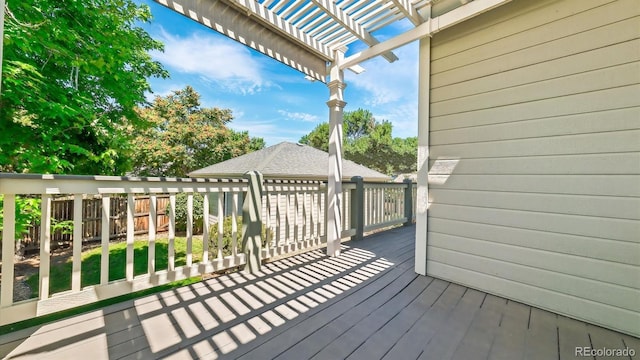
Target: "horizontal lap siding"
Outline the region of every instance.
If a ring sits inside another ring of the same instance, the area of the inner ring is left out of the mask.
[[[640,336],[640,4],[634,0],[603,1],[599,0],[515,1],[434,36],[431,49],[430,168],[428,274],[635,335]]]

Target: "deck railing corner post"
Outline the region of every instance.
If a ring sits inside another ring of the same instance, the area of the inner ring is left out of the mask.
[[[260,271],[261,264],[262,242],[262,218],[261,214],[262,208],[262,197],[264,190],[264,186],[263,175],[257,171],[249,171],[243,175],[249,181],[247,193],[242,206],[242,247],[247,260],[244,269],[246,273],[254,274]]]
[[[409,226],[413,224],[413,211],[414,207],[413,200],[413,181],[410,179],[404,179],[403,182],[407,185],[404,189],[404,212],[406,219],[404,226]]]
[[[362,240],[364,235],[364,188],[363,178],[359,176],[351,177],[351,181],[355,182],[356,188],[351,190],[350,199],[351,197],[351,208],[350,210],[351,228],[355,230],[355,234],[351,238],[351,240]]]

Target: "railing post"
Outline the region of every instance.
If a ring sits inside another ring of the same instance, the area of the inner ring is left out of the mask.
[[[351,227],[355,229],[356,233],[351,238],[351,240],[362,240],[364,231],[364,189],[363,178],[359,176],[356,176],[351,178],[352,181],[356,183],[356,188],[351,190],[350,199],[351,199],[350,203],[351,207],[350,211]]]
[[[406,219],[404,226],[408,226],[412,225],[413,221],[413,212],[414,206],[412,202],[413,198],[413,183],[411,179],[405,179],[404,182],[407,185],[404,189],[404,212]]]
[[[260,271],[262,246],[262,221],[261,212],[262,208],[263,182],[263,177],[261,173],[256,171],[249,171],[243,175],[249,180],[247,195],[244,200],[242,212],[243,216],[242,223],[242,244],[244,253],[246,257],[246,263],[244,269],[245,272],[254,274]]]

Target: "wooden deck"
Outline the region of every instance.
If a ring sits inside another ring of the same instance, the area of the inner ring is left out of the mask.
[[[345,243],[340,258],[328,258],[319,250],[267,264],[259,277],[237,273],[212,279],[193,285],[122,303],[39,327],[0,336],[0,355],[10,358],[59,359],[152,359],[157,358],[330,359],[575,359],[575,347],[608,348],[633,348],[640,359],[640,340],[438,279],[416,275],[413,270],[414,227],[406,227],[375,234],[361,241]]]

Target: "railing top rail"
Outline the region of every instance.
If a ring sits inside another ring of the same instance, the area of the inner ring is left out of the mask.
[[[0,193],[7,194],[89,194],[156,193],[203,192],[238,191],[245,191],[248,183],[245,179],[172,178],[150,177],[89,176],[83,175],[52,175],[30,174],[18,174],[0,173]]]
[[[238,179],[230,178],[226,179],[218,178],[190,178],[168,177],[147,177],[125,176],[91,175],[71,175],[49,174],[14,173],[4,173],[0,172],[0,180],[5,179],[39,180],[49,181],[54,180],[84,181],[88,180],[109,181],[149,182],[174,182],[197,183],[246,183],[247,179]]]
[[[389,183],[369,182],[364,182],[363,184],[365,188],[403,188],[407,187],[407,183]]]

